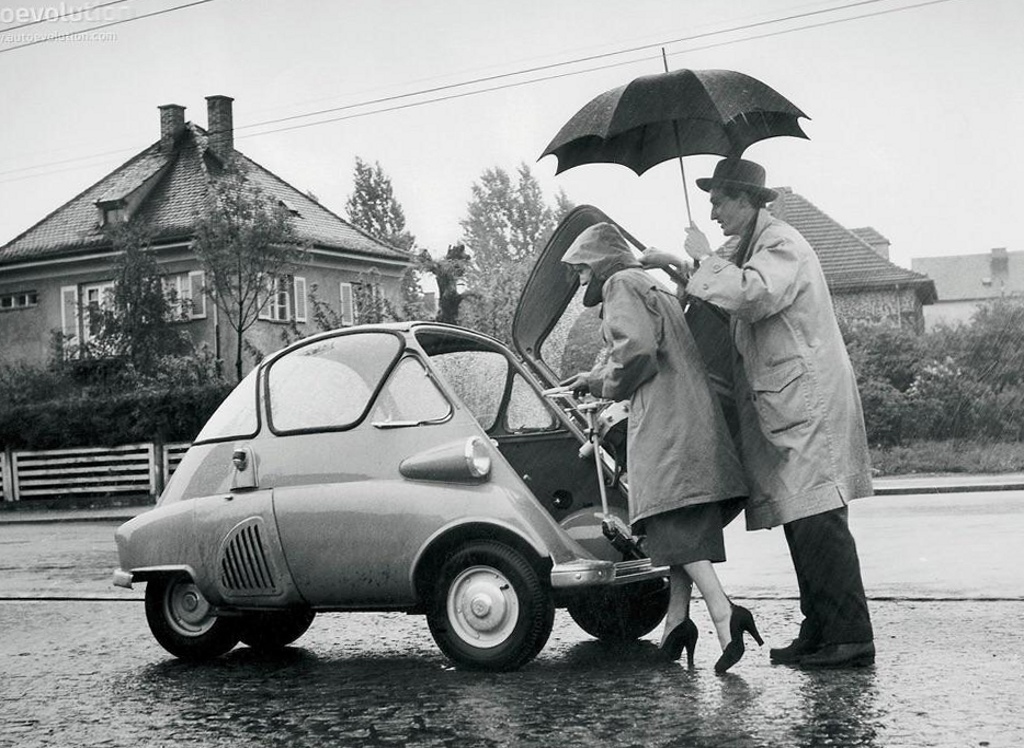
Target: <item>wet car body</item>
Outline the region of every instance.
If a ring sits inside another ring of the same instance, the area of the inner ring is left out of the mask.
[[[516,669],[541,651],[550,632],[555,606],[566,606],[583,629],[603,639],[632,639],[654,629],[668,604],[663,573],[646,559],[625,559],[601,533],[600,489],[593,460],[580,458],[587,423],[571,401],[561,406],[543,395],[574,362],[562,348],[593,337],[593,320],[568,334],[561,314],[573,303],[577,284],[557,265],[563,250],[581,230],[606,216],[591,207],[571,214],[551,239],[526,287],[513,332],[521,358],[493,337],[432,321],[359,326],[313,335],[266,359],[229,395],[189,449],[154,508],[123,525],[116,533],[120,565],[113,582],[124,587],[147,581],[147,618],[158,641],[176,656],[200,660],[219,655],[240,641],[257,648],[275,649],[300,637],[319,611],[394,610],[425,614],[441,650],[459,665],[496,670]],[[625,519],[627,487],[618,479],[608,488],[609,510]],[[552,335],[559,341],[558,365],[544,359],[542,347]],[[615,463],[605,455],[603,463],[609,476]]]

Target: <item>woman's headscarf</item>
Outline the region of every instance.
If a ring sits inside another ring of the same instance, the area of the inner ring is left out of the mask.
[[[571,265],[588,265],[594,274],[586,289],[583,302],[585,306],[594,306],[602,300],[602,290],[604,282],[616,272],[631,267],[641,267],[641,264],[632,251],[619,230],[614,224],[603,222],[589,227],[580,234],[562,256],[562,262]]]

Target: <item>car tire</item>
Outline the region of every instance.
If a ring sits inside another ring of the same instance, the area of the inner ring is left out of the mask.
[[[596,589],[580,595],[567,604],[567,610],[574,621],[587,633],[602,641],[611,642],[625,642],[635,640],[655,629],[667,612],[669,601],[669,586],[664,580],[648,580],[619,587]]]
[[[184,574],[155,578],[147,582],[145,596],[145,609],[150,630],[160,645],[170,653],[181,659],[197,661],[213,659],[231,650],[240,640],[240,619],[218,617],[190,577]]]
[[[458,666],[473,670],[506,671],[518,669],[540,652],[550,636],[554,619],[554,606],[549,588],[543,584],[537,570],[521,553],[502,543],[491,541],[477,541],[461,547],[442,565],[428,608],[427,617],[431,633],[442,652]]]
[[[315,618],[314,611],[307,609],[290,611],[263,612],[246,615],[242,620],[240,635],[241,642],[258,652],[271,652],[279,650],[294,642],[306,632]]]

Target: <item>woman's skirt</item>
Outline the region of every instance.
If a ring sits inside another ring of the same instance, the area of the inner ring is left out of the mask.
[[[745,497],[723,501],[704,503],[677,509],[647,517],[638,531],[645,536],[642,546],[655,565],[677,566],[705,560],[717,563],[726,561],[723,528],[731,522],[743,509]]]

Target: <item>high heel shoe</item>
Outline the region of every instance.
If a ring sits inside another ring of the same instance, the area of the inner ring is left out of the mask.
[[[661,651],[666,658],[674,661],[680,659],[685,648],[689,668],[693,666],[694,652],[699,632],[693,621],[687,618],[675,626],[665,637],[660,647]]]
[[[752,636],[759,646],[763,645],[763,640],[758,632],[751,612],[747,609],[730,603],[731,607],[729,626],[731,639],[715,665],[715,672],[720,674],[726,672],[741,659],[745,651],[743,637],[744,631]]]

